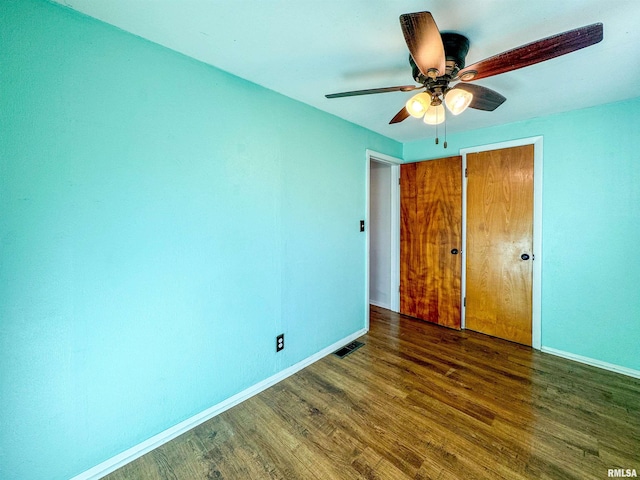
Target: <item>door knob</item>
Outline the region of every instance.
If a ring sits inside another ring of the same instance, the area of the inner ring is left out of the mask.
[[[529,260],[530,256],[528,254],[524,253],[519,257],[524,261]]]
[[[451,254],[455,255],[459,253],[458,249],[455,249],[455,248],[451,250]]]

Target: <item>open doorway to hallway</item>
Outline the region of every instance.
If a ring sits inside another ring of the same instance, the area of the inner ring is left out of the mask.
[[[384,308],[397,312],[399,308],[399,210],[399,159],[369,152],[368,156],[369,180],[368,189],[369,193],[368,218],[368,265],[369,303]]]

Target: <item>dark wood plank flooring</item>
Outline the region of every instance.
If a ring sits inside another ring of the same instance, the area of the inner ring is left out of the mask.
[[[109,480],[138,479],[499,479],[604,479],[612,468],[634,468],[640,473],[640,380],[587,366],[469,331],[450,330],[372,307],[370,332],[360,339],[367,345],[342,359],[331,355],[107,476]]]

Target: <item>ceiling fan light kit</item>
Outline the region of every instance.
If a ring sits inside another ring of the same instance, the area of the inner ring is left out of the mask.
[[[424,123],[430,125],[437,125],[443,123],[445,120],[445,111],[444,107],[441,102],[439,105],[431,105],[425,114],[423,118]]]
[[[326,95],[327,98],[333,98],[400,91],[406,92],[418,89],[425,89],[408,100],[404,108],[397,113],[389,123],[400,123],[410,116],[423,119],[424,123],[437,125],[445,121],[444,102],[452,115],[459,115],[468,108],[492,112],[507,99],[497,92],[479,85],[466,83],[472,81],[504,73],[545,61],[599,43],[603,38],[603,23],[596,23],[538,40],[477,62],[465,68],[465,61],[470,43],[468,38],[458,33],[440,32],[430,12],[418,12],[400,15],[400,24],[410,55],[409,60],[416,86],[411,85],[352,91]]]
[[[416,118],[421,118],[424,116],[431,104],[431,95],[425,92],[420,93],[415,95],[408,100],[405,107],[410,115]]]
[[[471,103],[473,99],[473,95],[471,92],[458,88],[453,88],[448,91],[445,95],[445,103],[450,112],[454,115],[458,115],[467,109]]]

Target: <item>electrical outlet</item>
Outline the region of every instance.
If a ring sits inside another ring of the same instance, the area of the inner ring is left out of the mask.
[[[276,337],[276,352],[279,352],[284,349],[284,334],[281,334]]]

